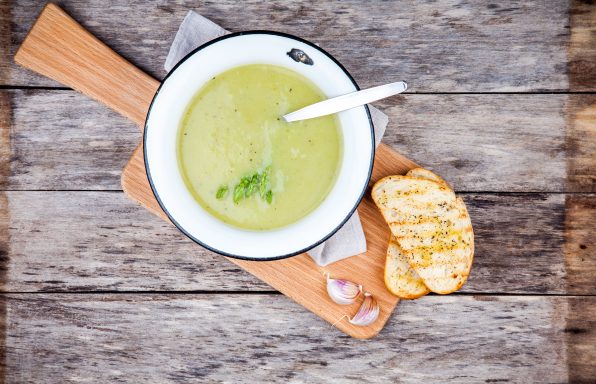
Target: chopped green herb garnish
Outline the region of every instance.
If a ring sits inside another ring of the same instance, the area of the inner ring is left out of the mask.
[[[241,199],[248,198],[257,193],[261,198],[270,204],[272,201],[273,192],[270,188],[270,175],[271,167],[267,166],[262,172],[256,172],[251,175],[247,175],[241,178],[239,183],[234,187],[233,194],[233,200],[235,204],[238,204]],[[228,189],[228,185],[222,185],[218,190],[216,194],[216,199],[223,199],[227,195]]]
[[[262,179],[261,174],[257,173],[255,173],[250,179],[247,185],[246,190],[245,197],[249,197],[254,194],[258,190],[260,183],[261,177]]]
[[[244,196],[244,187],[241,182],[234,188],[233,199],[234,203],[237,204]]]
[[[216,198],[219,199],[223,199],[227,194],[228,190],[228,186],[227,185],[224,185],[220,186],[216,193]]]
[[[250,178],[247,176],[245,176],[241,178],[240,182],[237,187],[238,189],[239,187],[241,195],[240,198],[244,197],[248,197],[247,194],[247,189],[249,182],[250,184]]]
[[[260,179],[259,188],[259,193],[262,199],[266,199],[265,195],[267,191],[268,185],[269,187],[270,173],[270,166],[267,166],[263,172]]]
[[[234,188],[232,197],[235,204],[238,204],[241,199],[248,198],[257,193],[258,193],[259,197],[271,205],[273,193],[270,187],[270,176],[271,166],[267,166],[262,172],[257,172],[251,175],[247,175],[241,178],[239,183]],[[224,199],[227,195],[229,191],[228,185],[221,185],[216,193],[216,199]]]
[[[269,190],[266,192],[265,199],[269,205],[270,203],[271,205],[272,199],[272,190]]]

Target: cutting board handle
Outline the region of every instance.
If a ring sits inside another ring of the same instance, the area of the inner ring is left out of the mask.
[[[159,85],[158,81],[145,73],[117,54],[85,29],[55,4],[48,3],[44,8],[15,55],[15,61],[21,65],[79,91],[99,101],[143,127],[149,105]]]

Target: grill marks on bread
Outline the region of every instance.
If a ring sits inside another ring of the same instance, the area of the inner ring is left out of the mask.
[[[431,291],[444,294],[458,290],[465,282],[469,273],[473,258],[473,233],[470,218],[464,203],[440,177],[427,170],[417,168],[409,172],[407,176],[390,176],[382,179],[373,186],[372,197],[390,227],[392,233],[410,267],[417,273]]]

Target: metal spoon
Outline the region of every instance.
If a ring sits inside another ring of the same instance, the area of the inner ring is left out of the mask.
[[[407,88],[407,84],[404,80],[354,92],[325,100],[305,107],[293,112],[287,114],[282,117],[286,122],[291,122],[319,117],[335,113],[356,107],[378,100],[385,98],[404,92]]]

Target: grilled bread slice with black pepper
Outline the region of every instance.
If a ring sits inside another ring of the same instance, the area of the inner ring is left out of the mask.
[[[418,274],[410,265],[399,244],[396,238],[392,234],[388,247],[384,272],[385,285],[391,293],[403,299],[415,299],[423,296],[429,293],[430,291]],[[412,177],[434,181],[446,187],[450,188],[448,184],[440,177],[434,173],[424,168],[416,168],[409,171],[406,175]]]
[[[415,235],[403,237],[398,241],[404,249],[404,254],[412,267],[421,277],[428,288],[435,293],[446,294],[459,290],[467,280],[473,260],[474,244],[472,225],[465,205],[462,199],[457,197],[455,203],[449,207],[449,214],[445,217],[441,217],[442,223],[431,229],[431,241],[419,241]]]
[[[398,240],[412,232],[412,228],[405,226],[414,224],[418,221],[424,226],[425,217],[432,214],[436,217],[446,214],[448,206],[455,201],[455,195],[452,190],[433,181],[407,176],[388,176],[378,181],[372,188],[372,197],[390,227],[392,232]]]
[[[411,267],[395,237],[391,236],[387,252],[384,276],[385,284],[391,293],[403,299],[416,299],[429,293],[429,290],[415,270]]]
[[[451,189],[434,181],[426,180],[408,176],[390,176],[382,179],[373,186],[372,196],[391,229],[410,265],[419,275],[431,291],[443,294],[450,293],[460,288],[467,279],[473,258],[473,236],[471,224],[465,205],[461,199],[457,199]]]

